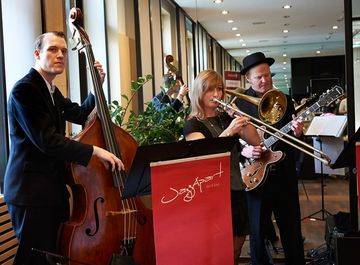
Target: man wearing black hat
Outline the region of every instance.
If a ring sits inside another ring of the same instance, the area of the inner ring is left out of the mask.
[[[251,260],[252,265],[257,265],[272,264],[265,245],[266,222],[270,219],[273,212],[279,228],[281,240],[285,255],[285,264],[290,265],[305,264],[304,257],[304,251],[301,230],[300,206],[299,202],[297,180],[296,176],[294,150],[291,146],[279,141],[275,148],[282,151],[286,154],[283,160],[272,166],[265,181],[260,186],[253,190],[247,192],[250,225],[251,227],[250,244]],[[244,94],[254,97],[261,97],[268,91],[273,88],[270,66],[274,63],[274,59],[266,57],[263,53],[258,52],[247,56],[243,60],[243,68],[241,72],[251,86]],[[242,99],[238,98],[235,103],[240,110],[245,112],[254,117],[259,118],[257,106]],[[287,123],[291,121],[295,110],[293,104],[287,104],[287,109],[282,119],[274,125],[278,129],[284,127]],[[246,157],[252,157],[257,153],[261,152],[260,146],[247,146],[243,148],[242,154]],[[292,132],[297,138],[301,135],[303,127],[303,122],[294,120],[292,124]],[[287,95],[287,100],[291,103],[291,98]]]

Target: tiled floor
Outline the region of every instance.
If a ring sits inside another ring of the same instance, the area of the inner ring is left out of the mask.
[[[300,197],[301,213],[304,220],[302,220],[302,232],[305,239],[304,244],[305,254],[309,263],[321,257],[321,254],[326,250],[325,237],[325,225],[326,221],[317,219],[323,219],[322,212],[311,216],[315,218],[304,218],[318,211],[322,209],[321,186],[321,180],[319,177],[318,179],[299,181],[299,193]],[[329,213],[334,214],[338,213],[340,211],[345,212],[349,212],[349,186],[348,181],[340,178],[326,177],[324,180],[324,207]],[[240,264],[247,264],[249,261],[249,243],[247,239],[242,251]],[[275,245],[280,252],[277,254],[271,251],[276,264],[285,264],[282,262],[283,256],[281,252],[281,244],[279,243]],[[320,253],[318,255],[309,256],[314,253]],[[326,218],[328,214],[324,213],[325,220]]]

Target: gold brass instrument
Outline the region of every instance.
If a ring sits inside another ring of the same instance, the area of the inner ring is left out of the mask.
[[[272,125],[280,121],[285,113],[287,105],[287,98],[283,93],[276,89],[271,89],[264,94],[261,98],[254,97],[246,95],[230,90],[224,90],[228,94],[240,98],[258,106],[258,111],[260,119],[268,124]]]
[[[260,120],[255,118],[250,115],[232,107],[231,105],[216,99],[213,99],[226,109],[231,109],[235,112],[237,116],[245,116],[258,123],[251,122],[249,123],[260,130],[259,135],[262,140],[262,145],[264,149],[262,156],[258,159],[249,159],[250,164],[249,164],[241,169],[242,179],[247,187],[246,190],[248,191],[256,188],[263,183],[267,176],[267,173],[270,165],[280,161],[283,157],[283,153],[280,151],[272,151],[271,147],[278,139],[309,155],[327,165],[330,163],[330,158],[323,152],[304,142],[303,142],[296,138],[287,134],[291,129],[292,121],[289,122],[279,130]],[[295,119],[303,120],[308,116],[322,107],[327,106],[342,96],[344,92],[342,88],[338,86],[334,86],[320,97],[318,101],[310,106],[307,110],[298,115]],[[264,138],[264,131],[272,136],[265,139]],[[317,155],[309,151],[311,148]],[[260,99],[259,104],[259,108],[262,108]],[[296,142],[298,145],[295,144],[289,140]],[[269,101],[276,102],[274,99]],[[290,140],[284,139],[285,136]],[[257,125],[262,124],[263,126]],[[242,96],[249,97],[244,95]]]
[[[329,164],[331,160],[330,159],[325,153],[306,143],[298,139],[297,138],[287,134],[260,120],[246,113],[234,108],[230,105],[222,101],[217,99],[212,99],[217,102],[223,107],[226,109],[230,109],[234,111],[238,116],[243,116],[247,117],[256,122],[276,132],[272,132],[255,123],[250,121],[249,123],[258,129],[267,133],[281,140],[299,150],[309,155],[314,157],[316,159],[327,165]],[[320,154],[323,158],[315,155],[309,151],[305,149],[301,148],[293,143],[283,138],[284,137],[286,137]]]

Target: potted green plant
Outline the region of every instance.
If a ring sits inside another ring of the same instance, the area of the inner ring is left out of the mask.
[[[185,118],[189,110],[190,109],[186,107],[177,112],[170,106],[160,110],[156,109],[151,102],[145,103],[146,107],[143,113],[136,113],[131,110],[127,123],[124,122],[124,118],[129,108],[131,102],[140,89],[146,83],[152,79],[152,75],[147,75],[144,77],[139,77],[137,81],[132,81],[131,88],[132,93],[130,98],[122,94],[122,96],[126,103],[124,106],[120,106],[119,102],[115,100],[110,106],[111,117],[116,124],[124,128],[135,138],[139,145],[148,145],[158,143],[166,143],[179,141],[183,138],[182,133]]]

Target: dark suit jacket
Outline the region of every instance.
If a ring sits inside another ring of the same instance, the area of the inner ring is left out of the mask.
[[[282,188],[286,189],[290,186],[297,190],[297,181],[295,167],[295,154],[297,150],[289,145],[279,140],[274,146],[272,146],[274,150],[280,150],[284,152],[285,156],[282,161],[275,164],[275,172],[269,172],[268,177],[265,182],[267,187],[275,192]],[[236,107],[237,106],[241,112],[242,111],[254,117],[259,119],[258,106],[255,105],[242,99],[239,98],[235,100]],[[282,119],[272,127],[279,128],[277,129],[283,128],[286,124],[292,120],[292,114],[296,112],[292,103],[291,97],[287,95],[287,107],[284,115]],[[249,96],[256,97],[256,93],[251,87],[245,91],[244,94]],[[272,178],[271,175],[275,175],[273,174],[282,175],[283,179],[277,176]]]
[[[31,69],[28,74],[16,83],[11,92],[8,101],[8,113],[11,144],[9,160],[6,168],[4,186],[5,202],[19,205],[42,206],[60,205],[66,203],[68,196],[65,184],[65,161],[74,162],[86,166],[91,158],[93,146],[80,143],[65,137],[65,120],[80,124],[84,123],[95,105],[95,97],[91,94],[81,106],[65,98],[57,88],[53,94],[55,105],[53,105],[49,91],[43,78],[35,69]]]

